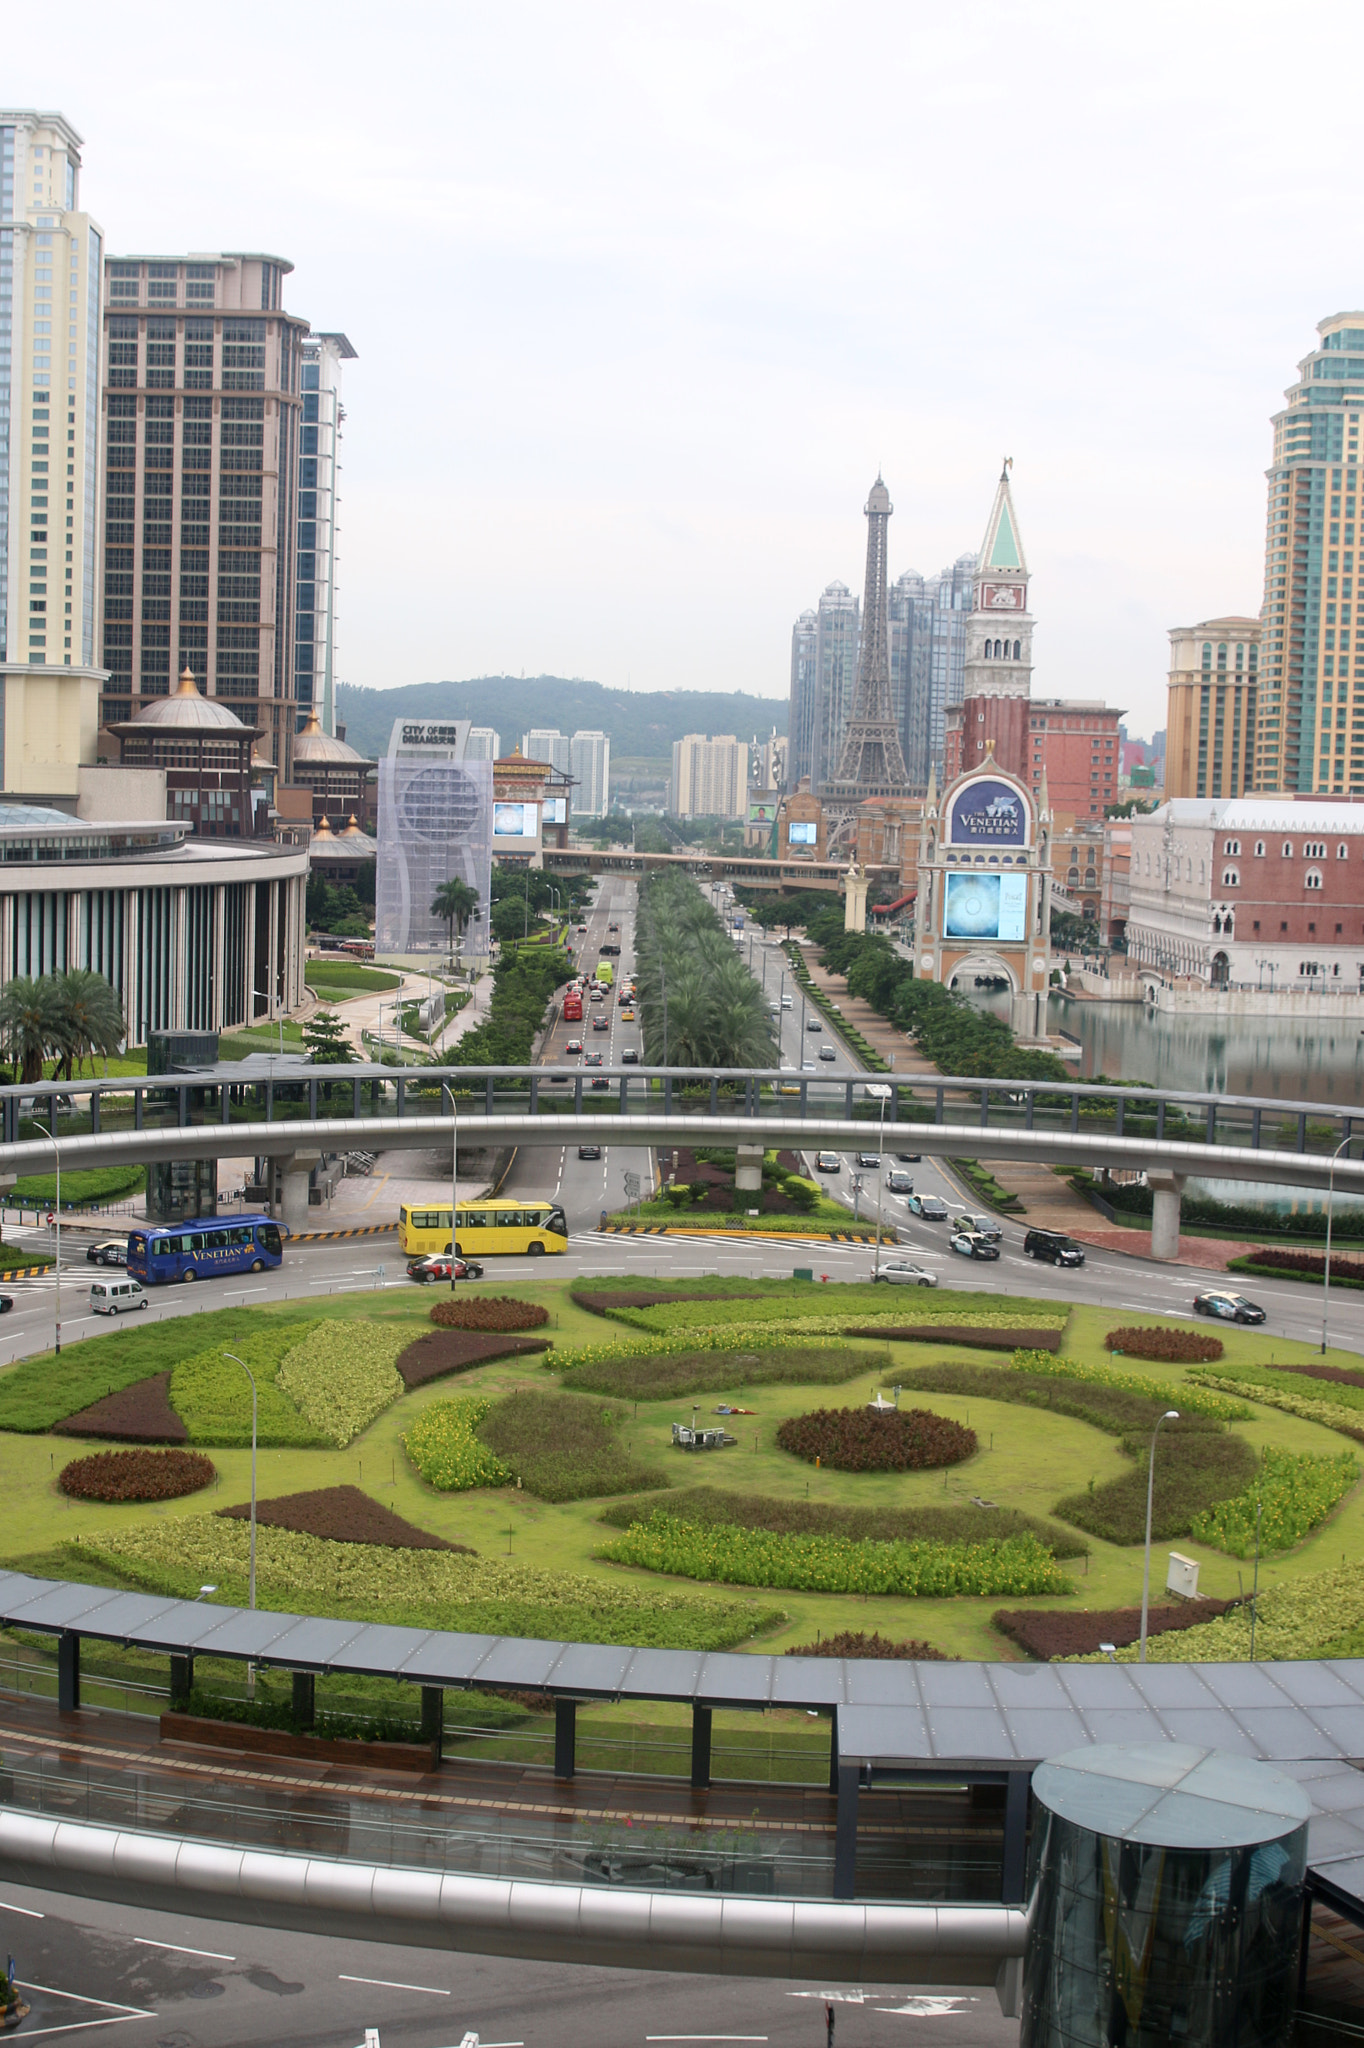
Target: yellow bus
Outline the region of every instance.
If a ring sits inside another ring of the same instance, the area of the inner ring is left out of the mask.
[[[614,971],[609,962],[599,961],[595,970],[595,978],[599,984],[605,988],[610,989],[613,983]]]
[[[517,1202],[513,1199],[460,1204],[454,1250],[461,1255],[473,1258],[501,1255],[537,1255],[567,1251],[568,1230],[563,1207],[548,1201]],[[407,1257],[450,1252],[451,1248],[451,1208],[413,1208],[402,1204],[399,1213],[399,1238],[401,1250]]]

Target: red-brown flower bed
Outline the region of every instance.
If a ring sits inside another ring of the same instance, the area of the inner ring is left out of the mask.
[[[576,1305],[593,1314],[608,1316],[618,1309],[643,1309],[658,1305],[691,1302],[705,1302],[732,1299],[758,1298],[739,1295],[706,1294],[673,1290],[647,1292],[601,1291],[570,1289],[570,1297]]]
[[[186,1426],[169,1401],[170,1372],[166,1372],[133,1384],[111,1394],[53,1426],[55,1432],[71,1436],[137,1443],[185,1443],[189,1439]]]
[[[445,1550],[475,1554],[470,1547],[446,1540],[405,1520],[354,1486],[346,1484],[257,1501],[256,1523],[329,1540],[403,1549]],[[219,1511],[224,1517],[249,1521],[250,1502],[232,1505]]]
[[[64,1493],[75,1498],[106,1503],[160,1501],[184,1496],[206,1487],[217,1475],[212,1461],[201,1453],[173,1449],[111,1451],[72,1461],[63,1470],[57,1482]]]
[[[992,1625],[1037,1662],[1096,1653],[1103,1643],[1122,1648],[1139,1640],[1141,1613],[1139,1608],[1093,1612],[1053,1610],[997,1610],[992,1617]],[[1170,1607],[1153,1607],[1148,1615],[1148,1636],[1181,1630],[1215,1619],[1236,1602],[1215,1599],[1201,1599]]]
[[[1225,1347],[1220,1339],[1194,1331],[1172,1330],[1150,1327],[1131,1326],[1109,1330],[1103,1342],[1109,1352],[1151,1361],[1170,1363],[1202,1363],[1222,1359]]]
[[[441,1377],[466,1372],[488,1361],[509,1356],[539,1354],[551,1349],[549,1340],[455,1330],[433,1330],[414,1341],[396,1360],[397,1370],[409,1390]]]
[[[430,1310],[430,1321],[439,1328],[499,1333],[526,1331],[541,1327],[549,1321],[549,1312],[544,1306],[508,1297],[454,1296],[437,1302]]]
[[[1268,1247],[1256,1247],[1247,1256],[1254,1265],[1312,1274],[1318,1277],[1324,1277],[1325,1252],[1281,1250]],[[1331,1278],[1364,1284],[1364,1260],[1341,1256],[1333,1251],[1331,1262]]]
[[[1332,1382],[1364,1387],[1364,1372],[1349,1369],[1309,1363],[1291,1365],[1285,1364],[1279,1369],[1326,1382]]]
[[[941,1323],[919,1323],[893,1327],[851,1327],[842,1332],[843,1336],[898,1341],[928,1341],[991,1350],[1040,1349],[1055,1353],[1059,1350],[1062,1332],[1055,1328],[985,1328],[978,1326],[958,1326]]]
[[[791,1647],[784,1653],[789,1656],[868,1659],[899,1659],[919,1661],[950,1661],[947,1655],[926,1642],[912,1639],[894,1641],[874,1632],[869,1635],[863,1632],[845,1631],[832,1636],[822,1637],[815,1642]]]
[[[960,1463],[977,1449],[976,1432],[954,1421],[917,1408],[878,1414],[864,1407],[833,1410],[822,1409],[785,1420],[776,1431],[779,1445],[802,1459],[846,1471],[905,1470],[938,1468]]]

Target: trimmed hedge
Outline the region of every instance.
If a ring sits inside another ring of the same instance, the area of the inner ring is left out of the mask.
[[[1271,1264],[1266,1253],[1258,1253],[1254,1255],[1230,1259],[1227,1265],[1228,1272],[1281,1279],[1293,1282],[1311,1284],[1324,1284],[1324,1254],[1322,1265],[1315,1270]],[[1333,1254],[1331,1273],[1331,1286],[1357,1290],[1364,1288],[1364,1281],[1341,1275],[1338,1271],[1337,1261]]]
[[[544,1306],[510,1297],[460,1297],[456,1295],[434,1304],[430,1311],[430,1321],[439,1328],[495,1333],[523,1332],[541,1327],[549,1322],[549,1312]]]
[[[149,1502],[180,1498],[206,1487],[216,1476],[216,1469],[209,1458],[191,1451],[171,1450],[126,1450],[101,1453],[68,1462],[57,1479],[62,1492],[73,1498],[104,1503]]]
[[[1224,1345],[1220,1339],[1197,1332],[1150,1327],[1126,1326],[1109,1331],[1103,1342],[1108,1352],[1166,1363],[1207,1363],[1224,1357]]]
[[[796,1457],[843,1471],[898,1471],[936,1469],[962,1462],[977,1451],[976,1432],[952,1420],[921,1409],[874,1412],[864,1407],[817,1411],[783,1420],[775,1435],[779,1445]]]

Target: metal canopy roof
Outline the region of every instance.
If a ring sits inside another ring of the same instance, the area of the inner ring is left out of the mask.
[[[1057,1665],[819,1659],[555,1642],[440,1631],[212,1605],[2,1572],[0,1576],[0,1622],[46,1632],[68,1631],[165,1653],[195,1651],[303,1670],[398,1678],[424,1686],[540,1689],[570,1697],[632,1698],[742,1707],[837,1707],[839,1757],[883,1775],[920,1771],[1029,1769],[1049,1757],[1093,1743],[1184,1742],[1267,1761],[1364,1761],[1364,1660],[1243,1664]],[[1364,1860],[1364,1821],[1361,1817],[1358,1852]]]

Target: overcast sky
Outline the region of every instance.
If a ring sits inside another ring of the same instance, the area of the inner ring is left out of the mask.
[[[559,672],[642,689],[700,687],[787,694],[792,620],[835,577],[861,589],[866,489],[880,466],[892,493],[891,570],[934,570],[981,541],[1002,454],[1009,453],[1037,615],[1035,692],[1102,697],[1129,710],[1133,732],[1163,724],[1168,627],[1260,606],[1267,424],[1323,316],[1361,302],[1358,133],[1343,94],[1364,40],[1360,6],[1179,0],[1117,10],[1063,0],[717,5],[452,4],[189,7],[69,4],[7,17],[4,90],[12,104],[60,108],[85,137],[83,202],[105,226],[109,251],[258,249],[293,259],[286,302],[321,327],[345,329],[360,355],[347,371],[339,674],[372,687],[494,672]]]

